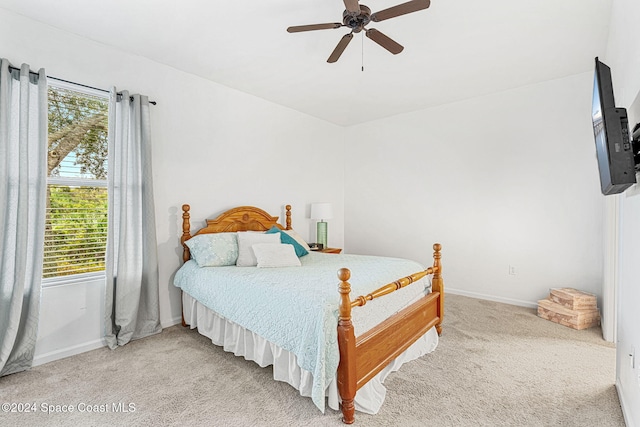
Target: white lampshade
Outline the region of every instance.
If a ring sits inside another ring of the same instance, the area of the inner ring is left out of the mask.
[[[320,219],[318,220],[331,219],[332,217],[332,207],[331,203],[313,203],[311,206],[311,211],[310,218],[313,219]]]

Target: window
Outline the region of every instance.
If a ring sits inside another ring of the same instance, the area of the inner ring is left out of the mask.
[[[46,216],[43,279],[80,274],[87,274],[104,271],[107,228],[107,143],[108,121],[108,94],[97,91],[91,91],[79,86],[52,81],[48,89],[48,144]]]

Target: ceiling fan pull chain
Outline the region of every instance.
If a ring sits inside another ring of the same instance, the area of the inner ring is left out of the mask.
[[[362,50],[361,59],[361,71],[364,72],[364,33],[361,33],[361,52]]]

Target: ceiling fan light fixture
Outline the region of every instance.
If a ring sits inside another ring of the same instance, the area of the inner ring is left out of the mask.
[[[364,5],[360,5],[361,14],[355,15],[350,14],[346,9],[343,13],[343,22],[344,26],[351,28],[356,33],[361,31],[370,21],[371,11],[368,7]]]

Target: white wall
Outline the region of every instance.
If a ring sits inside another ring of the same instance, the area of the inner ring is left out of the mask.
[[[190,203],[194,228],[204,226],[203,220],[237,205],[256,205],[275,215],[284,215],[284,204],[293,205],[293,227],[311,241],[315,238],[314,225],[308,218],[309,204],[316,201],[333,202],[335,220],[330,223],[330,245],[343,246],[343,185],[342,130],[334,125],[174,69],[53,28],[0,9],[0,54],[17,66],[24,62],[35,68],[44,67],[48,75],[100,88],[116,87],[147,95],[159,103],[151,108],[154,185],[159,256],[161,322],[166,326],[179,321],[181,309],[178,289],[173,287],[172,278],[180,264],[181,204]],[[36,351],[36,362],[41,362],[95,346],[101,339],[103,327],[102,323],[103,291],[96,283],[76,283],[44,289],[42,297],[43,320]],[[321,174],[308,172],[322,170]]]
[[[91,280],[85,280],[71,281],[52,286],[43,287],[42,291],[38,335],[34,365],[38,365],[86,351],[92,350],[107,345],[103,339],[104,331],[104,303],[105,283],[104,276]]]
[[[445,285],[448,291],[533,307],[538,299],[544,298],[551,287],[570,286],[600,295],[602,275],[602,221],[604,204],[600,192],[590,116],[592,74],[586,73],[381,120],[349,129],[351,136],[346,146],[345,199],[346,249],[350,252],[406,257],[431,264],[432,242],[442,242]],[[509,266],[514,266],[516,275],[509,274]]]
[[[617,371],[616,384],[628,427],[640,426],[640,309],[640,272],[637,267],[640,256],[640,187],[636,185],[620,196],[619,251],[618,309],[617,348]],[[614,0],[612,10],[607,50],[604,60],[611,67],[617,106],[629,108],[630,126],[640,121],[640,41],[638,34],[640,19],[640,3],[636,0]],[[635,353],[635,362],[632,368],[632,359],[629,355]]]

